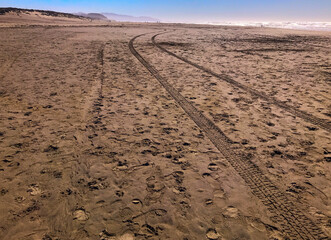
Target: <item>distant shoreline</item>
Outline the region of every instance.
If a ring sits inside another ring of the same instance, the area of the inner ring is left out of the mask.
[[[254,27],[260,27],[275,28],[286,29],[299,30],[320,31],[331,31],[331,22],[209,22],[205,24],[219,26],[233,26]]]

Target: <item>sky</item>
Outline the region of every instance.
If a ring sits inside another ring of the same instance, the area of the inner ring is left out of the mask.
[[[302,21],[325,22],[331,22],[331,0],[162,0],[83,0],[0,0],[0,7],[11,7],[28,8],[50,10],[73,13],[80,12],[107,12],[137,16],[146,16],[153,17],[165,22],[179,22],[200,23],[230,21]]]

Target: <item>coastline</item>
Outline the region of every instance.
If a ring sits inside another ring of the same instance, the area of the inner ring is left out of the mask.
[[[274,28],[287,29],[298,30],[319,31],[331,31],[331,22],[209,22],[205,24],[220,26],[234,26],[253,27],[257,27]]]

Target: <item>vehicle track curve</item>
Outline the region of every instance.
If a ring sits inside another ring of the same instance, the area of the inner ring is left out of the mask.
[[[209,69],[195,63],[166,49],[156,42],[155,38],[160,35],[168,32],[163,32],[154,35],[151,39],[152,39],[152,43],[162,51],[186,63],[215,77],[220,80],[224,81],[232,85],[248,92],[252,95],[257,97],[274,105],[285,110],[295,116],[300,118],[329,132],[331,132],[331,124],[329,121],[320,118],[291,106],[272,97],[265,94],[265,93],[258,91],[235,80],[225,74],[219,74]]]
[[[237,172],[242,177],[253,193],[267,208],[272,216],[271,219],[280,226],[285,234],[292,239],[329,239],[319,227],[301,211],[287,198],[286,194],[279,189],[261,170],[243,150],[243,149],[233,145],[233,142],[209,119],[205,116],[177,90],[162,77],[157,70],[138,53],[133,44],[136,39],[149,33],[145,33],[132,38],[129,43],[129,48],[131,52],[139,61],[159,82],[186,113],[206,135],[215,146]]]

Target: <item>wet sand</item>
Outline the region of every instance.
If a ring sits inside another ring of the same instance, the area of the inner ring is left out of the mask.
[[[330,67],[331,33],[261,28],[166,24],[141,24],[109,23],[105,26],[90,26],[84,22],[77,26],[53,24],[46,26],[22,26],[2,24],[0,38],[0,239],[230,239],[326,239],[331,233],[330,215],[331,105]]]

